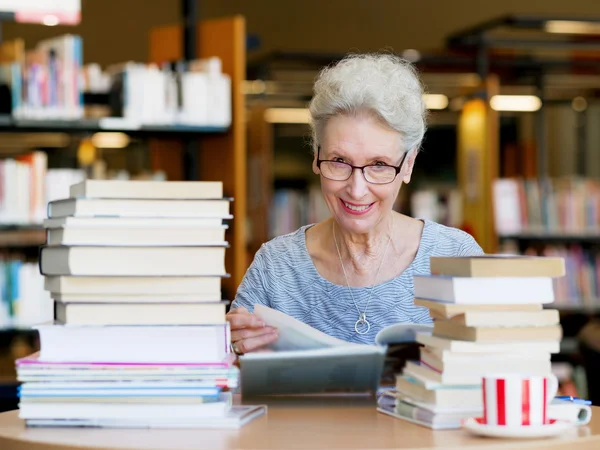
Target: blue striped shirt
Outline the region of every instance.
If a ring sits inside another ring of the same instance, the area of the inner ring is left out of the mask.
[[[424,227],[416,257],[407,269],[397,277],[375,286],[367,312],[367,318],[371,325],[369,333],[362,335],[355,332],[354,325],[358,317],[358,312],[347,286],[337,285],[323,278],[317,271],[306,247],[305,232],[311,225],[304,226],[292,233],[274,238],[261,246],[240,285],[231,308],[243,306],[252,312],[254,304],[262,304],[285,313],[329,335],[350,342],[372,344],[378,331],[386,326],[397,323],[431,323],[428,310],[414,305],[414,292],[413,275],[430,274],[430,256],[471,256],[484,254],[482,250],[469,233],[430,221],[424,220]],[[356,304],[362,313],[371,293],[371,287],[350,287]]]

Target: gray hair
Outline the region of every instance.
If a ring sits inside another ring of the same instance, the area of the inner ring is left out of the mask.
[[[354,115],[364,112],[372,114],[384,125],[402,134],[404,150],[418,150],[425,134],[427,110],[423,100],[423,88],[415,68],[409,61],[390,54],[362,54],[347,56],[335,65],[324,68],[320,73],[314,85],[314,94],[309,106],[311,117],[312,139],[313,149],[316,153],[324,129],[330,117],[340,114]]]

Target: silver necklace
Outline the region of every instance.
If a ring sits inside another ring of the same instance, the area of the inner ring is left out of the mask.
[[[354,328],[357,333],[362,335],[367,334],[370,330],[370,324],[367,319],[366,313],[373,294],[374,289],[388,249],[391,242],[392,233],[390,231],[390,236],[387,244],[378,270],[375,279],[371,288],[370,293],[364,312],[361,312],[357,305],[350,287],[338,244],[337,241],[335,231],[335,222],[332,220],[332,232],[335,244],[339,259],[345,278],[348,290],[359,315],[358,319],[355,323]]]

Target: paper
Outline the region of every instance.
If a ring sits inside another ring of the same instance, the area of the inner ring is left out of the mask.
[[[335,338],[323,333],[308,325],[301,322],[296,319],[281,312],[260,304],[254,304],[254,314],[262,319],[266,325],[277,328],[278,332],[278,340],[270,347],[274,350],[284,351],[295,350],[314,350],[332,347],[347,346],[352,346],[357,345]]]
[[[394,344],[415,342],[417,333],[431,334],[433,330],[433,324],[400,323],[388,326],[378,332],[375,338],[375,344],[383,346],[390,344]]]

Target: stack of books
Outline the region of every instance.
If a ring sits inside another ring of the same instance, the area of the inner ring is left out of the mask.
[[[559,352],[562,331],[557,310],[542,307],[554,302],[553,280],[564,275],[565,267],[563,258],[510,256],[452,257],[432,257],[430,261],[431,276],[414,276],[415,305],[428,308],[434,323],[431,333],[417,333],[416,340],[421,346],[419,360],[407,361],[401,374],[397,376],[395,389],[386,392],[379,400],[378,408],[382,412],[436,429],[459,428],[463,419],[479,416],[483,409],[482,378],[488,374],[551,375],[551,354]]]
[[[40,336],[40,352],[17,361],[17,375],[20,382],[20,416],[30,426],[107,426],[131,427],[240,426],[240,411],[232,411],[232,390],[238,384],[238,372],[230,352],[230,329],[225,317],[227,302],[221,299],[221,278],[227,275],[225,268],[226,241],[224,219],[230,219],[230,199],[224,198],[221,182],[96,181],[87,180],[70,187],[70,198],[48,203],[47,244],[40,251],[40,269],[55,307],[55,322],[36,326]],[[242,415],[261,413],[245,409]]]

